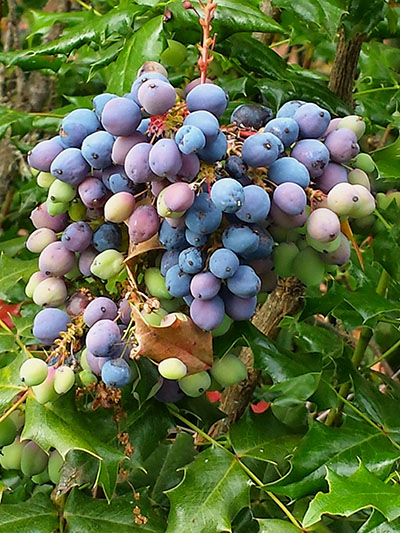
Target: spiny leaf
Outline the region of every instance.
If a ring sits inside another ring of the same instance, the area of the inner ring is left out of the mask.
[[[350,475],[357,469],[360,460],[373,472],[380,477],[384,477],[389,474],[391,466],[400,456],[400,451],[383,435],[381,431],[355,419],[348,418],[340,428],[329,427],[319,422],[314,422],[306,435],[297,447],[291,462],[292,466],[288,474],[276,483],[272,484],[270,488],[274,493],[286,495],[294,499],[310,494],[325,487],[325,467],[329,467],[331,471],[344,475]]]
[[[49,498],[49,494],[41,491],[26,501],[15,504],[1,504],[0,513],[0,533],[47,533],[58,530],[58,513],[56,508]]]
[[[390,521],[394,520],[400,516],[400,488],[396,485],[392,485],[386,484],[366,469],[362,462],[357,471],[349,477],[339,475],[327,468],[327,473],[326,478],[329,485],[329,493],[321,493],[320,491],[312,501],[304,517],[303,526],[307,528],[319,521],[324,514],[339,515],[347,517],[363,509],[373,508],[378,510]]]
[[[138,500],[132,493],[114,498],[109,504],[105,500],[93,499],[75,488],[71,493],[67,500],[64,511],[64,516],[67,522],[69,533],[98,533],[102,532],[113,533],[137,533],[141,532],[146,533],[162,533],[164,530],[164,523],[153,511],[149,500],[146,494],[141,494]],[[144,523],[135,523],[135,518],[137,515],[133,512],[136,507],[140,510],[140,515],[148,520]]]
[[[69,396],[59,398],[56,402],[43,405],[39,404],[32,396],[27,399],[25,413],[25,423],[21,438],[35,440],[46,452],[52,447],[56,448],[63,457],[71,450],[75,449],[82,450],[98,458],[99,462],[98,483],[101,484],[108,499],[112,497],[116,481],[119,462],[124,459],[124,455],[115,448],[105,443],[87,429],[84,418],[73,405]]]
[[[261,414],[256,414],[248,410],[242,419],[231,426],[229,436],[235,453],[240,457],[249,457],[264,461],[275,463],[279,463],[283,461],[286,456],[290,454],[300,439],[300,436],[295,434],[288,427],[277,420],[270,410]]]
[[[190,531],[190,533],[217,533],[231,530],[231,523],[236,514],[244,507],[249,505],[249,493],[251,484],[248,477],[239,465],[235,457],[227,451],[218,447],[212,447],[199,454],[186,470],[184,480],[175,488],[166,493],[170,500],[171,506],[166,533],[176,533],[180,531]]]

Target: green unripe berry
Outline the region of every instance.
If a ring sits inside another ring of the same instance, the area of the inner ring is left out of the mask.
[[[11,444],[15,440],[17,433],[17,428],[14,422],[11,418],[8,417],[0,423],[0,446],[5,446]]]
[[[223,320],[221,323],[218,327],[211,331],[212,336],[214,337],[218,337],[222,336],[226,334],[230,328],[233,322],[231,318],[226,315],[225,314]]]
[[[86,214],[87,207],[86,209],[86,207],[81,200],[75,198],[69,206],[68,210],[68,214],[72,221],[76,222],[77,221],[83,220]]]
[[[19,470],[21,467],[21,458],[23,449],[27,441],[21,441],[20,437],[16,437],[16,439],[10,444],[2,448],[2,454],[0,457],[0,463],[3,468],[7,470]]]
[[[141,314],[145,321],[145,322],[151,326],[157,327],[160,326],[163,317],[167,315],[167,311],[163,309],[159,309],[153,311],[149,313],[142,311]]]
[[[97,383],[97,377],[90,371],[86,370],[82,370],[78,375],[82,384],[84,387],[88,386],[93,383]]]
[[[43,382],[36,386],[31,387],[33,392],[34,392],[36,400],[42,405],[52,401],[56,400],[58,396],[54,388],[54,381],[55,367],[48,367],[48,373],[46,378]]]
[[[160,270],[156,267],[152,267],[145,270],[144,277],[145,284],[148,291],[151,295],[157,298],[172,299],[172,297],[169,293],[166,286],[165,279],[161,274]]]
[[[341,128],[346,128],[351,130],[355,133],[358,140],[364,135],[366,129],[366,125],[361,116],[354,115],[350,115],[341,119],[338,125],[338,129]]]
[[[64,365],[57,368],[55,373],[54,380],[54,388],[57,394],[64,394],[68,392],[73,386],[75,382],[75,374],[71,367]]]
[[[23,474],[30,477],[42,473],[47,467],[48,459],[48,455],[44,452],[36,442],[32,441],[28,441],[25,445],[22,451],[21,460],[21,469]]]
[[[54,202],[52,201],[48,198],[46,202],[46,205],[48,213],[52,216],[54,216],[65,213],[67,212],[69,204],[65,202]]]
[[[210,371],[213,378],[224,387],[228,387],[237,383],[243,380],[247,377],[247,369],[243,362],[234,355],[232,354],[227,354],[214,363]]]
[[[23,362],[20,368],[20,379],[28,386],[34,386],[39,385],[44,382],[48,374],[48,365],[44,360],[36,358],[30,358]]]
[[[56,179],[50,186],[48,194],[48,198],[53,202],[61,202],[68,203],[74,199],[76,192],[76,188],[73,186],[60,180]]]
[[[192,397],[196,397],[200,396],[210,387],[211,383],[211,378],[207,372],[203,371],[198,373],[187,376],[179,380],[179,385],[182,391],[188,396]]]
[[[55,180],[55,179],[50,173],[44,172],[39,172],[36,179],[38,186],[43,188],[48,189]]]
[[[187,51],[186,46],[179,42],[174,40],[167,40],[168,47],[163,51],[160,57],[163,63],[168,66],[175,67],[180,67],[185,60],[187,55]]]
[[[87,350],[88,349],[84,348],[81,353],[80,358],[80,365],[82,369],[91,372],[90,366],[89,365],[87,361]]]
[[[61,476],[61,469],[63,465],[63,459],[57,450],[53,450],[50,455],[48,463],[48,472],[50,481],[55,484],[58,484]]]
[[[306,241],[308,245],[318,252],[332,252],[338,249],[341,243],[341,235],[339,234],[337,238],[330,242],[321,242],[314,239],[307,234],[306,237]]]
[[[292,265],[294,260],[299,253],[298,247],[293,243],[282,242],[274,249],[273,254],[273,259],[275,267],[275,271],[277,275],[283,278],[289,277],[293,274],[292,269]]]
[[[372,158],[369,154],[363,153],[359,153],[352,161],[351,159],[351,164],[356,168],[358,168],[368,173],[370,173],[374,172],[375,168],[375,164]]]
[[[92,274],[102,279],[107,280],[119,274],[124,267],[124,257],[121,253],[116,250],[112,249],[107,249],[96,256],[90,268]]]
[[[322,260],[316,251],[309,247],[308,247],[298,253],[294,260],[292,266],[292,273],[303,283],[308,286],[319,285],[323,280],[325,272],[325,266]]]
[[[50,480],[48,469],[46,468],[44,471],[39,474],[33,475],[31,478],[34,483],[38,485],[42,485],[48,483]]]
[[[160,362],[158,366],[158,370],[161,376],[167,379],[174,380],[178,380],[184,377],[187,373],[187,368],[185,364],[181,360],[177,358],[171,357],[164,360]]]

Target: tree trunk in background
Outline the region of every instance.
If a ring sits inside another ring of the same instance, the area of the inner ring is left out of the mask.
[[[294,314],[300,308],[304,295],[304,287],[298,279],[295,278],[279,279],[276,289],[271,293],[266,301],[256,313],[251,322],[266,335],[272,338],[277,336],[279,329],[279,324],[283,317]],[[240,418],[251,401],[255,389],[259,384],[260,373],[253,366],[253,356],[250,348],[243,348],[239,357],[246,365],[248,369],[248,378],[238,384],[228,388],[225,393],[221,401],[220,408],[227,416],[223,419],[219,421],[211,428],[210,434],[215,438],[228,431],[230,424],[236,421]]]
[[[50,76],[45,76],[38,71],[25,73],[18,67],[9,70],[0,65],[0,104],[16,110],[31,112],[37,112],[42,111],[55,93],[56,79]],[[2,205],[14,176],[22,172],[26,162],[19,151],[7,136],[0,140],[0,205]],[[8,16],[5,25],[3,20],[1,25],[5,30],[2,39],[4,51],[16,50],[21,48],[19,21],[17,14],[17,0],[8,0]],[[71,9],[71,0],[51,0],[44,9],[51,12],[65,12]],[[53,40],[59,37],[63,26],[57,23],[50,31],[46,40]],[[31,137],[30,133],[26,140],[29,144]],[[33,132],[32,136],[36,139],[37,134]]]
[[[260,9],[262,12],[278,21],[280,13],[279,9],[276,8],[271,5],[271,0],[262,0],[260,5]],[[264,44],[269,45],[272,43],[274,35],[260,32],[255,32],[253,35],[254,37]]]
[[[339,38],[334,61],[331,72],[328,88],[340,97],[347,104],[353,107],[353,100],[352,95],[356,73],[357,66],[361,50],[362,43],[364,38],[364,34],[357,34],[347,41],[346,41],[343,28],[339,29]]]

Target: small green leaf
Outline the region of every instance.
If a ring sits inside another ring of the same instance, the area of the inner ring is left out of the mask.
[[[381,178],[395,180],[399,179],[400,173],[400,134],[395,142],[380,149],[376,150],[371,154],[378,168]]]
[[[135,361],[138,369],[138,377],[134,383],[132,391],[133,396],[138,402],[140,409],[146,401],[153,397],[161,387],[160,375],[156,366],[147,358],[143,357]]]
[[[95,499],[87,496],[81,491],[74,488],[68,498],[64,510],[64,516],[67,522],[69,533],[98,533],[102,532],[113,533],[163,533],[165,528],[164,523],[153,511],[149,500],[145,494],[141,494],[140,498],[136,500],[133,493],[128,494],[114,498],[109,504],[106,500]],[[147,522],[142,524],[135,524],[135,515],[133,511],[135,507],[139,507],[141,516],[147,517]],[[46,533],[50,533],[49,529]]]
[[[318,387],[320,381],[321,373],[308,373],[284,381],[271,386],[263,386],[257,393],[257,399],[272,402],[276,405],[284,407],[294,407],[303,403],[314,394]]]
[[[145,61],[152,60],[158,61],[165,45],[165,39],[163,29],[163,16],[161,15],[151,19],[143,24],[126,42],[124,47],[120,53],[118,58],[112,68],[112,73],[108,84],[107,91],[121,95],[129,91],[140,67]]]
[[[347,38],[349,38],[357,33],[362,34],[368,34],[380,21],[384,19],[385,5],[385,0],[369,0],[367,4],[362,0],[349,0],[347,7],[347,12],[342,21],[344,26]]]
[[[388,522],[382,514],[375,510],[374,510],[371,515],[367,522],[359,529],[357,533],[400,533],[400,519]]]
[[[0,511],[0,533],[49,533],[58,529],[58,513],[56,508],[49,498],[49,494],[43,492],[39,492],[28,500],[17,504],[1,504]]]
[[[249,505],[250,482],[248,477],[239,465],[235,457],[228,452],[218,447],[212,447],[199,454],[191,464],[187,467],[183,481],[175,488],[167,492],[171,505],[166,533],[174,533],[186,531],[193,533],[216,533],[231,530],[231,523],[236,514],[244,507]]]
[[[349,477],[339,475],[327,468],[327,473],[326,478],[329,485],[329,493],[321,493],[320,491],[312,501],[304,517],[303,526],[307,528],[318,522],[324,514],[339,515],[347,517],[363,509],[373,508],[379,511],[390,521],[394,520],[400,516],[400,488],[396,485],[392,485],[386,484],[366,469],[362,462],[357,471]]]

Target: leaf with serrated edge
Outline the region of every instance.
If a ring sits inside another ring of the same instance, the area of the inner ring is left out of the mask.
[[[355,419],[347,418],[344,424],[338,428],[330,427],[315,421],[308,432],[299,444],[293,456],[291,469],[287,475],[277,482],[270,485],[270,490],[278,494],[286,495],[294,499],[310,494],[314,494],[318,490],[324,489],[325,483],[325,465],[333,471],[342,475],[351,475],[357,469],[360,459],[372,471],[379,476],[384,477],[389,474],[391,465],[400,457],[400,453],[381,432],[381,431]]]
[[[15,504],[1,504],[0,511],[0,533],[47,533],[58,530],[58,513],[56,508],[48,496],[43,490],[26,501]]]
[[[64,516],[67,522],[69,533],[98,533],[102,532],[113,533],[136,533],[140,532],[147,533],[163,533],[165,526],[163,521],[152,510],[151,504],[145,493],[141,493],[139,499],[136,499],[133,493],[113,498],[109,505],[105,500],[95,499],[88,496],[75,488],[69,496],[66,503],[64,511]],[[134,510],[137,506],[140,510],[140,515],[146,517],[147,522],[142,524],[135,524],[135,517]]]
[[[309,527],[318,522],[324,514],[345,516],[347,517],[363,509],[373,508],[378,510],[390,521],[394,520],[400,516],[400,488],[396,485],[390,485],[386,484],[366,469],[362,463],[361,463],[357,471],[349,477],[340,476],[327,468],[326,478],[329,486],[329,493],[325,493],[319,492],[311,502],[309,507],[304,517],[303,524],[305,528]]]
[[[79,412],[72,407],[67,396],[59,398],[56,402],[43,405],[39,404],[32,396],[27,399],[25,413],[25,424],[21,437],[25,439],[35,440],[46,452],[52,447],[56,448],[63,457],[72,449],[82,450],[100,459],[97,482],[102,485],[107,498],[111,498],[115,486],[119,462],[124,459],[124,455],[115,448],[104,443],[86,429],[85,425],[79,420]]]
[[[273,463],[279,463],[291,452],[300,439],[300,435],[294,434],[289,427],[279,421],[269,410],[261,414],[255,414],[248,410],[242,419],[231,426],[230,431],[230,440],[236,454],[240,457],[249,457]]]
[[[198,455],[185,471],[185,476],[182,482],[175,488],[166,492],[171,504],[166,533],[174,533],[187,531],[191,533],[218,533],[224,531],[231,531],[231,523],[236,514],[244,507],[249,506],[249,494],[251,482],[232,454],[218,447],[211,447]]]
[[[374,510],[371,515],[367,522],[359,529],[357,533],[400,533],[400,519],[397,519],[389,523],[382,514],[375,510]]]

